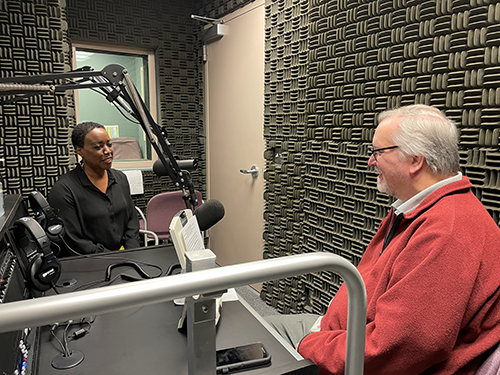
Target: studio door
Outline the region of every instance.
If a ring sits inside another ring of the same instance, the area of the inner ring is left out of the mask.
[[[264,180],[263,176],[264,160],[263,154],[265,146],[263,136],[264,78],[264,0],[259,0],[231,14],[224,17],[227,34],[219,40],[207,45],[207,61],[205,65],[206,107],[208,166],[208,185],[209,197],[220,200],[225,205],[226,213],[224,219],[211,229],[210,238],[210,249],[216,254],[218,263],[222,265],[235,264],[262,259],[263,247],[263,211],[264,207],[263,194]],[[243,174],[239,170],[250,170],[253,165],[258,169],[258,175],[254,178],[251,173]]]

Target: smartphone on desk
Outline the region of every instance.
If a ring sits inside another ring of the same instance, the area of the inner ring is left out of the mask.
[[[216,350],[216,374],[226,374],[231,372],[238,371],[257,366],[269,364],[271,360],[271,356],[261,342],[249,344],[230,348]]]

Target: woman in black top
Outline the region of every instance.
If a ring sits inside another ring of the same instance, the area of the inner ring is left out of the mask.
[[[64,239],[72,249],[81,254],[97,253],[124,248],[134,248],[139,247],[139,224],[137,214],[130,194],[130,190],[127,178],[122,172],[111,168],[113,157],[113,147],[107,132],[102,125],[92,122],[82,122],[75,127],[72,134],[72,142],[76,152],[83,160],[74,169],[61,177],[53,187],[48,199],[51,206],[59,210],[59,214],[64,221],[66,232]]]

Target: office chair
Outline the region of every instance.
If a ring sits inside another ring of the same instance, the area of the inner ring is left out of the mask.
[[[139,207],[135,206],[137,212],[139,216],[140,228],[138,232],[144,236],[144,246],[147,247],[150,238],[154,239],[154,244],[155,246],[159,244],[159,239],[156,233],[147,229],[146,217],[142,211]]]
[[[475,375],[498,375],[500,372],[500,345],[497,345],[488,357],[478,369],[475,373]]]
[[[182,190],[161,193],[154,196],[148,202],[144,220],[140,220],[141,228],[156,233],[159,239],[164,241],[170,239],[169,226],[175,214],[182,210],[186,209]],[[202,193],[196,190],[195,192],[198,200],[198,208],[202,203]]]
[[[130,137],[116,137],[111,139],[113,146],[114,151],[113,156],[114,160],[131,160],[142,159],[142,153],[139,144],[136,138]]]

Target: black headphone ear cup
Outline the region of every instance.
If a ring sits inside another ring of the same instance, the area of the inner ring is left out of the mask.
[[[43,229],[38,222],[30,217],[24,217],[17,220],[14,224],[14,235],[17,244],[20,248],[22,253],[26,254],[26,261],[23,261],[25,265],[25,274],[28,284],[34,289],[43,292],[51,288],[57,281],[61,273],[61,265],[51,250],[51,242]]]
[[[28,268],[28,273],[27,275],[29,284],[35,289],[42,292],[48,290],[50,287],[46,289],[42,283],[38,282],[35,276],[39,268],[42,263],[42,258],[40,254],[36,254],[31,260],[29,265]]]
[[[50,289],[58,280],[61,274],[61,266],[58,260],[53,254],[45,255],[38,254],[30,261],[29,270],[29,282],[33,288],[41,292],[44,292]]]
[[[55,224],[57,225],[52,225],[47,228],[46,233],[47,237],[53,242],[59,242],[64,235],[65,233],[65,229],[63,225],[61,224]]]
[[[37,191],[32,191],[28,197],[31,207],[36,217],[35,218],[45,232],[47,232],[47,235],[51,241],[59,241],[64,234],[60,232],[64,230],[64,223],[61,217],[57,216],[57,210],[54,210],[49,204],[45,197]]]

